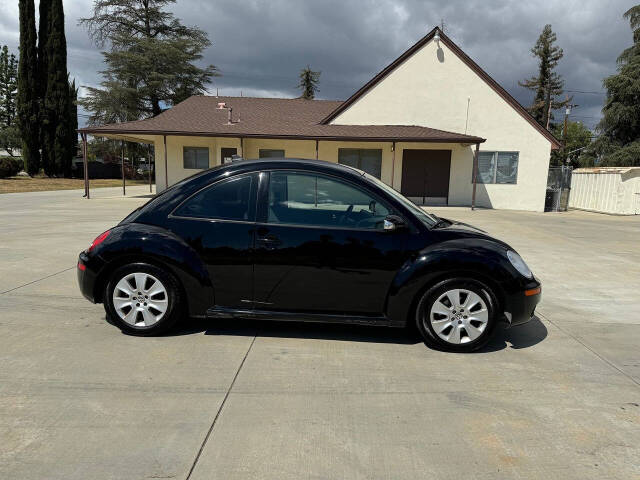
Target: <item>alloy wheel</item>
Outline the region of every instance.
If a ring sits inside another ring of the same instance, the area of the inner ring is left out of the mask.
[[[118,281],[113,291],[113,306],[119,317],[128,324],[135,327],[149,327],[161,320],[167,310],[168,304],[168,296],[166,288],[156,277],[144,272],[135,272],[126,275]]]
[[[480,295],[468,289],[452,289],[443,293],[433,304],[429,313],[429,320],[432,328],[439,338],[451,344],[462,344],[472,342],[481,336],[488,324],[489,318],[489,311],[486,303]]]

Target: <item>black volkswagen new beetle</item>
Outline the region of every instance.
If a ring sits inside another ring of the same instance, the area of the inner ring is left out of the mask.
[[[485,345],[499,320],[515,325],[529,321],[540,298],[541,285],[518,254],[505,243],[476,228],[429,214],[382,182],[359,170],[325,161],[270,159],[238,162],[206,170],[168,188],[124,219],[121,223],[98,236],[78,258],[78,280],[83,295],[92,302],[103,302],[109,319],[126,333],[151,336],[165,332],[184,317],[241,318],[350,323],[399,327],[415,324],[428,345],[452,351],[470,351]]]

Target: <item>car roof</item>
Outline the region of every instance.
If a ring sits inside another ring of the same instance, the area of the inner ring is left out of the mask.
[[[257,169],[267,168],[267,169],[284,167],[289,168],[298,166],[307,167],[318,167],[314,170],[339,171],[364,176],[365,172],[350,166],[323,160],[292,158],[283,157],[281,158],[240,159],[238,159],[229,164],[224,165],[220,168],[234,170],[236,169],[233,167],[242,166],[249,170],[254,166]]]

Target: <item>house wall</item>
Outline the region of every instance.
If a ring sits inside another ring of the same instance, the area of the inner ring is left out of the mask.
[[[196,169],[185,169],[183,166],[183,147],[187,146],[204,147],[209,147],[209,168],[221,164],[221,148],[234,147],[238,149],[239,155],[241,151],[241,143],[239,138],[208,137],[186,136],[167,136],[167,151],[168,163],[167,167],[168,181],[169,186],[200,171]],[[165,177],[164,144],[162,135],[154,138],[156,170],[156,181],[157,191],[159,192],[165,189],[167,184]]]
[[[472,177],[474,145],[398,142],[395,148],[395,163],[391,142],[353,142],[319,141],[318,159],[337,163],[339,148],[378,148],[382,150],[382,159],[381,180],[400,191],[402,187],[402,161],[404,149],[422,149],[451,150],[451,163],[448,204],[455,206],[470,206],[472,199]],[[221,164],[220,149],[226,147],[234,147],[238,149],[238,153],[246,158],[258,158],[260,149],[284,149],[286,157],[292,158],[315,159],[315,140],[244,139],[244,154],[241,149],[241,142],[238,138],[181,136],[167,136],[168,165],[167,172],[170,185],[198,172],[199,170],[183,168],[183,146],[201,146],[210,148],[209,168]],[[517,185],[477,185],[476,205],[489,208],[507,208],[527,210],[544,209],[544,192],[546,185],[546,173],[543,184],[537,190],[529,185],[523,188],[522,184],[526,178],[538,178],[534,162],[523,162],[521,153]],[[158,192],[165,189],[164,151],[163,136],[155,137],[156,167],[156,183]],[[542,190],[542,202],[538,207],[536,195],[538,190]]]
[[[395,163],[391,142],[355,142],[319,141],[318,159],[337,163],[339,148],[376,148],[382,150],[381,180],[400,191],[402,187],[402,158],[404,149],[443,149],[452,151],[449,185],[449,205],[466,206],[471,205],[472,189],[472,172],[474,145],[397,142],[395,149]],[[183,146],[204,146],[210,149],[210,167],[221,164],[220,149],[226,147],[234,147],[246,158],[258,158],[259,149],[284,149],[286,157],[292,158],[315,159],[315,141],[302,140],[244,139],[244,155],[241,150],[241,142],[239,138],[223,138],[182,136],[178,137],[167,136],[169,186],[199,171],[183,168]],[[155,137],[156,167],[156,180],[158,193],[165,189],[165,177],[163,136]],[[483,185],[478,184],[476,204],[480,206],[492,206]],[[514,187],[512,184],[503,187]]]
[[[247,139],[243,140],[244,152],[242,152],[240,138],[180,136],[167,136],[168,169],[169,186],[199,171],[183,168],[183,146],[197,146],[210,147],[210,167],[220,165],[221,161],[220,152],[221,148],[234,147],[238,149],[238,154],[248,159],[259,158],[259,149],[285,149],[285,156],[291,158],[316,159],[316,143],[312,140]],[[382,150],[382,180],[391,185],[392,161],[391,142],[349,142],[319,141],[318,159],[338,163],[338,148],[378,148]],[[163,137],[159,136],[154,139],[155,150],[157,191],[165,190],[164,148]]]
[[[495,208],[543,211],[551,143],[442,42],[431,41],[394,70],[331,122],[335,124],[373,125],[419,125],[449,131],[479,136],[488,140],[479,147],[486,151],[519,151],[519,162],[517,184],[511,185],[492,184],[478,185],[477,199],[478,205]],[[466,149],[452,156],[452,176],[460,180],[467,175],[461,167],[462,157],[470,155],[471,151]],[[456,182],[454,186],[458,197],[469,189],[463,184]],[[454,157],[458,167],[454,174]],[[420,148],[442,148],[429,146]]]

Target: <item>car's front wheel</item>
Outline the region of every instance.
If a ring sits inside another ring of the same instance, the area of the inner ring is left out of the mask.
[[[154,265],[143,263],[136,263],[120,267],[113,272],[107,285],[104,297],[104,306],[107,314],[113,323],[126,333],[137,335],[156,335],[166,332],[176,324],[182,313],[182,302],[181,293],[178,282],[172,274]]]
[[[419,300],[416,310],[416,324],[426,343],[430,346],[440,349],[459,352],[466,352],[475,350],[485,345],[490,338],[496,323],[495,298],[487,287],[481,283],[471,279],[456,279],[441,282],[426,291]]]

